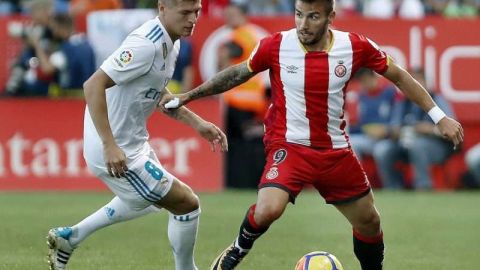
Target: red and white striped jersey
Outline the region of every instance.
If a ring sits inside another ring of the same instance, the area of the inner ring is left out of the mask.
[[[266,146],[273,142],[284,141],[319,148],[331,149],[344,148],[349,146],[348,136],[345,131],[346,123],[344,117],[345,95],[346,88],[354,73],[361,67],[369,68],[381,74],[387,70],[388,64],[388,57],[376,44],[364,36],[353,33],[331,30],[332,38],[329,50],[323,51],[308,52],[300,42],[295,29],[271,35],[260,42],[252,53],[247,63],[251,71],[260,72],[269,69],[272,92],[272,102],[265,118],[265,127],[266,131],[264,141]]]

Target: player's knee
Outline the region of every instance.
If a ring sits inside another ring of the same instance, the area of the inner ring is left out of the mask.
[[[377,235],[380,230],[380,226],[381,220],[380,222],[380,217],[377,211],[372,211],[362,216],[362,217],[359,221],[357,228],[357,230],[361,232],[366,235]]]
[[[184,199],[183,203],[185,206],[185,211],[187,211],[187,213],[195,210],[199,208],[200,207],[200,203],[199,198],[190,188],[187,189],[189,189],[186,194]]]
[[[178,211],[178,214],[184,214],[189,213],[196,210],[200,207],[200,203],[199,198],[193,191],[191,188],[185,185],[184,189],[181,193],[181,194],[177,200],[175,207],[174,207],[177,213]]]
[[[254,216],[256,223],[260,226],[265,227],[269,226],[283,214],[284,208],[276,206],[277,205],[264,205],[259,207],[258,204],[255,210]]]

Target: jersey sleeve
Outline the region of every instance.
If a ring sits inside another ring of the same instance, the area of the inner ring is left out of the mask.
[[[371,69],[380,74],[382,74],[386,71],[391,60],[389,56],[373,41],[363,36],[359,36],[362,43],[362,49],[364,63],[362,64],[367,68]]]
[[[117,85],[121,85],[137,78],[147,73],[151,68],[153,64],[155,56],[155,45],[149,40],[143,37],[137,36],[128,36],[121,46],[106,59],[100,67]]]
[[[271,59],[272,43],[273,37],[271,36],[263,39],[258,43],[250,55],[248,62],[247,61],[249,70],[256,73],[261,72],[270,68]]]

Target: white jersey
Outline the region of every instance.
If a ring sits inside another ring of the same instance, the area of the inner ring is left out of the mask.
[[[180,45],[179,41],[173,43],[158,17],[145,23],[130,34],[116,51],[104,61],[100,68],[117,84],[106,90],[106,96],[109,121],[116,143],[125,153],[128,160],[132,160],[143,154],[148,154],[149,149],[148,140],[149,136],[146,126],[148,118],[155,110],[161,94],[173,74]],[[89,164],[100,167],[105,167],[103,156],[103,147],[100,138],[94,125],[87,106],[85,111],[84,126],[84,157]]]

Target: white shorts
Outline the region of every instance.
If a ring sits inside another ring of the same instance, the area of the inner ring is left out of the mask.
[[[99,178],[123,201],[134,209],[139,210],[143,209],[159,201],[169,192],[175,178],[172,174],[165,170],[158,160],[153,150],[150,150],[148,155],[142,155],[135,159],[130,161],[127,158],[127,165],[128,169],[125,177],[116,178],[109,175],[105,166],[100,166],[87,163],[88,168]]]

